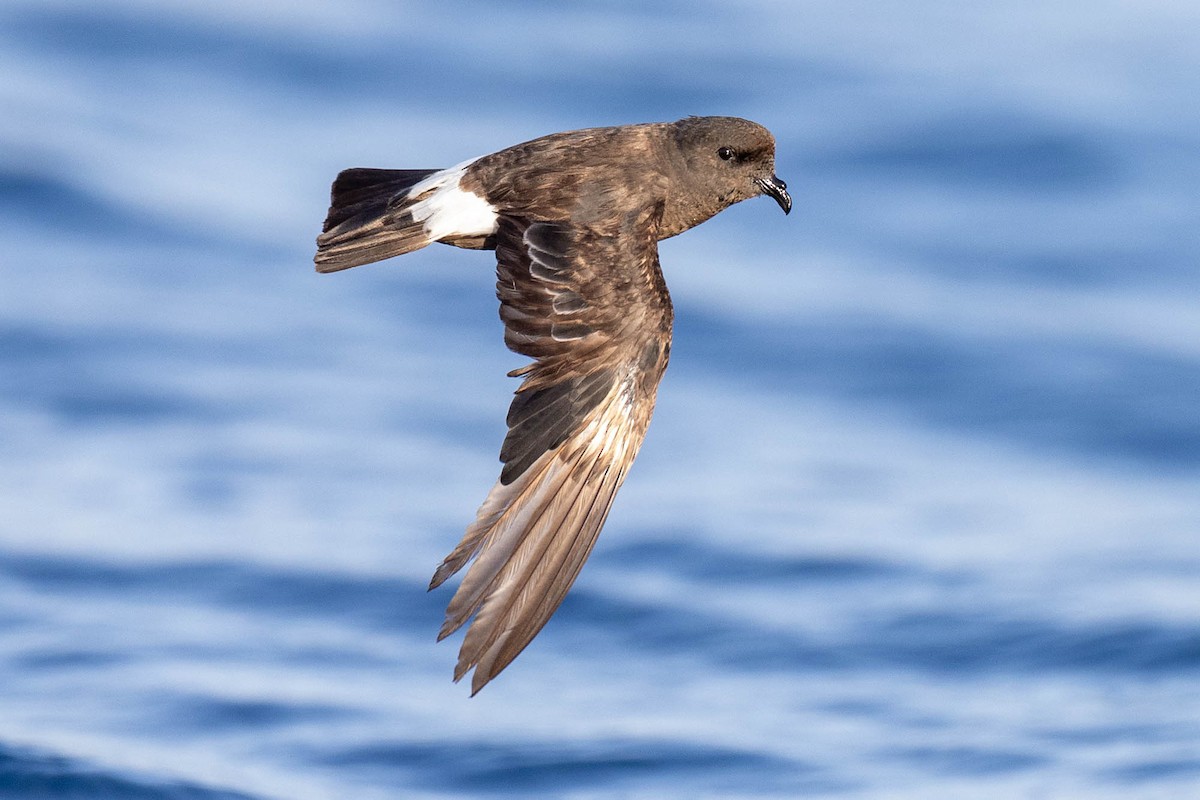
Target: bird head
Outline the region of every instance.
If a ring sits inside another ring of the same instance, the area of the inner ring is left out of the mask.
[[[791,211],[792,202],[785,182],[774,174],[775,141],[770,132],[759,124],[737,117],[688,117],[673,124],[673,138],[685,165],[684,180],[688,194],[695,197],[699,206],[706,206],[712,201],[717,207],[703,209],[709,216],[734,203],[763,194],[773,197],[786,214]]]

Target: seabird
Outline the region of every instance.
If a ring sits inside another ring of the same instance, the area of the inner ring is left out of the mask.
[[[332,272],[405,254],[435,242],[497,252],[497,294],[508,348],[534,361],[508,374],[523,379],[509,408],[500,475],[461,541],[434,572],[431,590],[473,560],[447,609],[439,641],[470,622],[453,675],[456,682],[472,669],[473,696],[528,645],[561,603],[590,552],[646,433],[671,346],[673,309],[658,261],[657,242],[692,228],[735,203],[765,193],[788,214],[792,203],[785,183],[774,174],[774,138],[762,125],[735,117],[690,117],[674,122],[596,128],[552,134],[444,169],[398,170],[353,168],[337,175],[315,258],[317,272]]]

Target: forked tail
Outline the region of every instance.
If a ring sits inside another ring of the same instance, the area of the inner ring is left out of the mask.
[[[314,261],[318,272],[327,273],[377,261],[410,252],[425,246],[431,241],[423,221],[415,220],[408,210],[408,190],[438,170],[397,170],[354,168],[339,173],[332,187],[330,209],[317,242],[318,248]]]

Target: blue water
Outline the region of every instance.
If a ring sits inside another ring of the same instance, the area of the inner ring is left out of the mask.
[[[1200,798],[1200,95],[1200,12],[1194,3],[633,3],[265,3],[12,0],[0,7],[0,755],[0,797],[213,800],[436,797]],[[797,208],[787,219],[767,200],[748,201],[661,248],[678,318],[673,356],[645,449],[576,588],[534,645],[477,697],[449,680],[459,640],[433,641],[450,592],[424,589],[493,481],[516,357],[502,346],[489,254],[436,247],[391,263],[318,277],[310,262],[332,175],[345,166],[440,167],[554,130],[714,113],[748,116],[772,128]]]

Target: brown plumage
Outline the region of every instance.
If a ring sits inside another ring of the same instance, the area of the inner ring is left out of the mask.
[[[535,360],[511,375],[524,378],[509,409],[501,474],[463,538],[434,573],[431,590],[474,559],[448,607],[439,640],[471,621],[453,674],[456,681],[473,668],[472,695],[518,656],[556,610],[587,558],[645,435],[670,350],[673,312],[658,260],[657,242],[691,228],[734,203],[763,193],[772,196],[787,213],[792,205],[784,183],[774,175],[774,140],[763,126],[733,117],[691,117],[678,122],[591,129],[550,135],[444,170],[348,170],[338,175],[315,260],[319,272],[335,271],[409,252],[434,241],[497,252],[497,294],[508,347]]]

